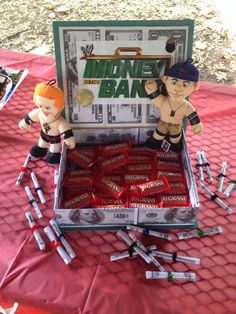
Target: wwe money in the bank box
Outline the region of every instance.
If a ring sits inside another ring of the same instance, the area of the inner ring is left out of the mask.
[[[141,225],[145,227],[184,228],[196,227],[199,202],[197,191],[183,128],[183,121],[187,121],[195,134],[201,132],[203,127],[195,109],[186,99],[198,86],[199,74],[191,59],[193,28],[193,20],[176,21],[64,22],[54,22],[54,33],[58,83],[65,93],[65,117],[72,127],[77,143],[74,150],[69,150],[63,145],[55,204],[55,211],[58,222],[63,229],[74,230],[99,229],[115,229],[125,227],[129,224]]]

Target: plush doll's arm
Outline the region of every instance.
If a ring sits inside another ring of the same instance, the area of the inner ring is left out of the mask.
[[[75,138],[71,129],[69,125],[66,120],[62,119],[59,125],[59,131],[63,136],[64,137],[64,141],[68,147],[69,149],[73,149],[75,147],[76,141],[75,143]]]
[[[195,108],[189,103],[189,104],[186,116],[189,121],[190,122],[193,133],[200,133],[202,132],[204,128],[197,113]]]
[[[156,81],[152,80],[148,80],[145,85],[145,90],[147,94],[147,97],[151,99],[153,104],[157,107],[159,107],[161,104],[163,100],[164,96],[160,93],[159,88]]]
[[[30,112],[30,113],[26,115],[24,119],[22,119],[19,123],[19,127],[24,130],[28,130],[30,129],[32,124],[35,122],[39,122],[39,111],[41,110],[37,109],[35,109]]]

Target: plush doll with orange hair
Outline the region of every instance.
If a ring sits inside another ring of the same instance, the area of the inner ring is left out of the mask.
[[[54,85],[56,81],[52,79],[51,81],[38,84],[35,89],[33,100],[38,108],[33,110],[26,115],[26,117],[19,122],[19,127],[24,130],[29,130],[34,122],[39,122],[41,125],[41,131],[38,144],[32,147],[30,151],[30,156],[37,158],[41,158],[46,156],[46,161],[51,165],[59,164],[60,160],[61,136],[63,137],[65,142],[69,149],[74,149],[76,142],[73,133],[69,125],[65,119],[61,117],[61,112],[64,107],[64,95],[61,89]]]

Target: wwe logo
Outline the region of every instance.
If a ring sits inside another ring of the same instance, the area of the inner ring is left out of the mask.
[[[85,47],[81,47],[81,49],[83,53],[83,59],[89,56],[91,56],[94,48],[94,47],[93,43],[92,45],[88,45],[88,43]]]

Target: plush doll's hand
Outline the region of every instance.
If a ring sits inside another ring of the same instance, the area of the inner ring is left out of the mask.
[[[68,147],[70,149],[74,149],[76,144],[75,139],[74,137],[71,137],[64,140],[64,141]]]
[[[24,119],[23,119],[19,122],[18,126],[19,124],[20,129],[27,130],[28,130],[32,127],[24,121],[26,120]]]
[[[202,132],[204,128],[202,123],[201,122],[195,125],[192,125],[192,129],[193,133],[198,134],[196,133],[201,133]]]
[[[145,89],[148,95],[156,91],[157,91],[158,87],[156,81],[152,80],[148,80],[145,85]]]

